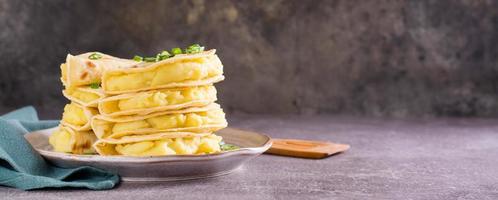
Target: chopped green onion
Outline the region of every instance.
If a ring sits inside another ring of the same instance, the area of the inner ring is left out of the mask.
[[[97,83],[92,83],[90,84],[90,88],[95,89],[101,88],[100,87],[100,83],[96,82]]]
[[[194,44],[190,46],[186,49],[185,48],[185,53],[190,54],[196,53],[200,53],[200,52],[204,51],[204,47],[199,45],[200,44]]]
[[[143,61],[143,57],[137,55],[136,54],[133,58],[134,61],[141,62]]]
[[[162,52],[156,55],[156,61],[161,61],[170,57],[172,57],[172,55],[167,51],[162,51]]]
[[[182,54],[182,49],[177,47],[172,49],[171,48],[171,53],[174,55]]]
[[[98,53],[93,53],[87,58],[94,60],[101,59],[102,57],[102,55]]]
[[[235,145],[229,144],[227,144],[223,142],[224,143],[220,143],[220,149],[223,151],[227,151],[239,149],[239,147]]]
[[[156,61],[156,57],[146,57],[142,59],[144,60],[142,61],[149,62],[155,62]]]
[[[167,51],[165,50],[160,53],[161,55],[171,57],[171,54]]]
[[[138,62],[144,61],[145,62],[154,62],[161,61],[179,54],[186,53],[190,54],[194,53],[198,53],[204,51],[204,47],[199,45],[200,44],[194,44],[192,45],[191,45],[183,51],[182,50],[181,48],[175,47],[177,48],[172,48],[170,52],[169,52],[165,50],[160,53],[159,53],[154,57],[143,57],[136,55],[132,59]],[[101,55],[97,55],[100,56],[101,58]]]

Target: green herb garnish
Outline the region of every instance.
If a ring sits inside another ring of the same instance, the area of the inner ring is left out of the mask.
[[[168,58],[172,57],[172,55],[167,51],[162,51],[162,52],[156,55],[156,61],[161,61]]]
[[[146,57],[142,59],[144,60],[142,61],[149,62],[155,62],[156,61],[156,57]]]
[[[225,142],[220,142],[220,149],[223,151],[228,151],[235,150],[239,149],[239,147],[235,145],[229,144],[223,143]]]
[[[134,61],[141,62],[143,61],[143,57],[137,55],[136,54],[133,58]]]
[[[95,82],[97,83],[92,83],[90,84],[90,88],[95,89],[101,88],[100,87],[100,83]]]
[[[175,55],[182,54],[182,49],[177,47],[176,48],[172,48],[171,51],[172,54]]]
[[[176,48],[172,48],[170,52],[169,52],[165,50],[160,53],[159,53],[154,57],[144,57],[136,55],[132,59],[138,62],[140,62],[144,61],[145,62],[155,62],[164,60],[175,56],[179,54],[186,53],[190,54],[197,53],[204,51],[204,47],[198,44],[193,44],[188,47],[184,50],[182,52],[182,49],[177,47]],[[97,55],[101,57],[103,56],[99,55]]]
[[[94,60],[101,59],[102,57],[102,55],[98,53],[93,53],[87,58]]]
[[[185,53],[190,54],[196,53],[200,53],[200,52],[204,51],[204,47],[199,45],[200,44],[192,44],[194,45],[190,45],[186,50],[185,48]]]

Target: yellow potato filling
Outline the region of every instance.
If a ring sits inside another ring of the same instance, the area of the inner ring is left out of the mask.
[[[83,102],[88,103],[96,100],[100,98],[100,96],[94,93],[81,90],[75,89],[71,89],[69,88],[65,90],[68,95]]]
[[[93,132],[76,132],[72,134],[63,128],[59,128],[49,136],[49,144],[53,147],[54,151],[68,153],[86,154],[95,153],[94,148],[93,150],[92,145],[96,138]]]
[[[205,154],[219,152],[221,151],[219,143],[222,141],[222,137],[213,134],[201,137],[185,138],[161,139],[163,140],[147,141],[139,142],[122,144],[118,144],[114,146],[115,151],[120,155],[131,156],[153,156],[174,155],[197,154]]]
[[[81,126],[85,125],[89,120],[88,116],[87,116],[82,108],[78,106],[73,103],[69,104],[67,104],[64,108],[63,117],[62,115],[62,120],[66,122],[74,125]]]
[[[216,100],[216,90],[214,86],[202,86],[200,87],[195,87],[179,89],[167,89],[159,90],[154,92],[150,92],[138,93],[137,95],[119,100],[107,101],[102,104],[104,113],[112,113],[122,111],[142,109],[181,104],[194,101],[210,99],[208,100]]]
[[[170,114],[147,118],[147,119],[128,122],[119,122],[112,125],[111,133],[107,133],[104,135],[110,135],[123,132],[144,129],[153,129],[158,131],[161,130],[177,128],[198,127],[205,125],[220,124],[226,123],[225,117],[225,113],[220,109],[216,109],[207,111],[191,113],[181,114]],[[109,131],[109,128],[103,130]]]
[[[193,59],[177,62],[164,64],[150,71],[144,72],[118,73],[110,74],[103,82],[107,91],[115,91],[113,92],[142,89],[166,85],[172,83],[177,83],[187,81],[201,80],[217,76],[222,74],[221,62],[215,54],[209,57]]]
[[[71,139],[72,137],[70,133],[62,129],[58,129],[58,130],[51,134],[49,138],[49,142],[55,151],[60,152],[71,153],[73,149],[73,145],[71,143]]]

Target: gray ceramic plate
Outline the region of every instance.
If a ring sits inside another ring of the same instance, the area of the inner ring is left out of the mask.
[[[164,181],[185,180],[217,176],[227,174],[239,168],[245,162],[259,155],[267,150],[271,145],[271,141],[269,137],[258,133],[250,132],[231,128],[227,128],[215,133],[223,137],[226,143],[237,145],[242,148],[237,150],[207,155],[186,155],[146,157],[110,156],[88,155],[77,155],[54,152],[48,142],[48,138],[55,128],[37,131],[25,135],[26,138],[39,153],[47,160],[57,166],[64,167],[91,166],[112,171],[117,173],[126,181]]]

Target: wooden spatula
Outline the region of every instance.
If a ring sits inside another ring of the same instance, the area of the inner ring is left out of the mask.
[[[306,158],[311,158],[318,159],[327,157],[347,150],[351,147],[346,144],[340,144],[322,141],[303,140],[291,139],[278,139],[272,138],[273,143],[270,149],[265,152],[266,153],[278,155]]]

